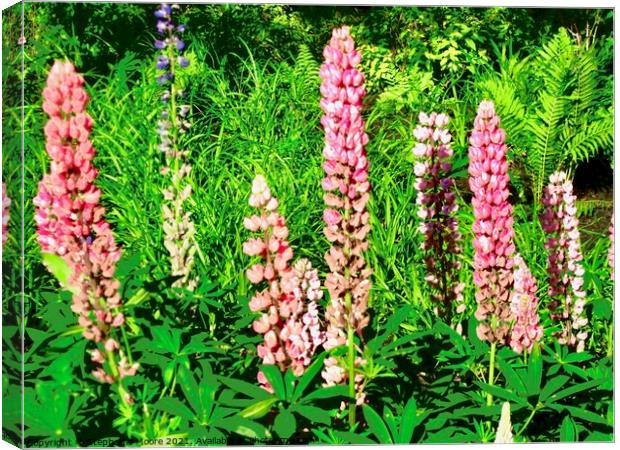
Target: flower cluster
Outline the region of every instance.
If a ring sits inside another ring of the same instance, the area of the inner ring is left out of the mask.
[[[368,246],[367,236],[370,230],[367,206],[370,190],[368,175],[369,166],[364,146],[369,142],[361,114],[362,100],[365,94],[363,74],[356,68],[361,60],[361,54],[356,51],[347,26],[334,30],[329,45],[325,47],[323,54],[325,61],[319,70],[322,81],[320,88],[322,98],[320,104],[324,112],[321,122],[325,130],[324,165],[325,177],[321,183],[325,191],[324,200],[327,207],[324,212],[324,234],[333,245],[325,257],[330,271],[327,275],[325,284],[330,294],[330,302],[326,311],[327,327],[325,348],[329,349],[345,344],[348,338],[345,329],[352,328],[360,336],[369,319],[366,313],[369,294],[371,269],[367,267],[364,254]],[[336,371],[333,359],[326,359],[327,369],[323,374],[329,384],[337,378],[329,375]]]
[[[478,305],[475,316],[480,322],[477,328],[477,333],[480,339],[495,342],[505,343],[512,318],[510,303],[513,280],[512,275],[513,255],[515,248],[513,241],[514,237],[512,207],[508,200],[509,195],[505,137],[504,129],[499,128],[500,118],[496,115],[493,103],[489,101],[483,101],[479,106],[478,112],[470,138],[469,157],[469,185],[473,194],[472,201],[474,216],[474,281],[477,286],[476,298]]]
[[[614,276],[614,219],[613,214],[612,212],[611,222],[609,230],[609,234],[610,246],[608,252],[608,263],[610,267],[611,271],[611,278],[613,282]]]
[[[10,218],[9,209],[11,202],[10,198],[6,194],[6,185],[2,182],[2,245],[3,247],[7,240],[8,224]]]
[[[503,444],[507,444],[514,443],[514,437],[513,439],[512,429],[510,409],[510,403],[505,401],[502,405],[500,419],[496,433],[496,438],[494,443]]]
[[[157,31],[164,37],[155,41],[155,47],[160,50],[156,64],[159,74],[156,81],[165,87],[160,99],[164,105],[158,125],[158,132],[160,136],[160,150],[165,156],[166,165],[162,170],[162,175],[170,177],[170,185],[163,190],[164,201],[162,205],[165,239],[164,244],[170,255],[171,275],[180,277],[172,286],[195,290],[198,280],[191,273],[197,248],[194,238],[196,232],[194,224],[190,217],[190,212],[184,211],[183,204],[191,195],[191,185],[188,180],[192,167],[187,163],[188,151],[179,149],[179,138],[189,127],[188,115],[190,110],[189,105],[179,105],[185,95],[178,85],[176,75],[178,70],[185,68],[189,65],[189,60],[181,55],[186,45],[177,35],[185,31],[185,25],[175,25],[172,20],[173,9],[179,9],[178,5],[169,5],[164,3],[154,12],[157,19]]]
[[[316,349],[324,341],[324,335],[321,330],[316,302],[323,297],[317,271],[312,269],[311,263],[305,259],[300,259],[291,267],[289,263],[293,258],[293,252],[287,240],[289,232],[283,217],[277,213],[278,201],[272,195],[263,177],[259,174],[253,181],[250,205],[260,211],[260,215],[254,215],[244,220],[244,227],[252,232],[261,232],[261,238],[251,238],[243,244],[243,252],[250,256],[259,256],[263,262],[252,265],[245,273],[252,284],[266,283],[267,287],[254,295],[249,304],[250,309],[254,312],[260,312],[261,316],[253,324],[253,328],[257,333],[265,335],[263,343],[257,347],[257,351],[264,364],[272,365],[276,363],[283,372],[290,367],[295,375],[300,376],[309,364]],[[266,390],[273,392],[263,373],[259,371],[258,380]]]
[[[91,118],[84,110],[89,99],[83,87],[85,79],[77,73],[70,62],[56,61],[49,74],[43,94],[44,98],[43,109],[51,117],[44,129],[46,136],[46,150],[52,161],[50,171],[39,184],[39,192],[35,199],[38,240],[43,251],[61,256],[72,270],[70,283],[74,290],[72,310],[79,315],[79,323],[84,329],[83,336],[101,345],[107,354],[119,353],[119,346],[113,335],[113,329],[121,326],[125,320],[120,308],[119,282],[114,278],[115,267],[121,253],[116,244],[109,225],[104,219],[105,209],[98,203],[102,192],[93,184],[98,172],[91,163],[96,152],[89,138],[93,123]],[[92,361],[100,365],[93,373],[99,380],[112,383],[120,376],[131,375],[137,370],[137,365],[128,365],[119,373],[116,366],[105,371],[103,365],[105,360],[101,351],[97,349],[92,352]]]
[[[457,314],[465,310],[463,295],[464,284],[458,281],[458,272],[461,266],[460,261],[457,259],[461,252],[459,241],[461,236],[458,230],[458,224],[455,214],[458,208],[453,190],[454,180],[448,175],[453,166],[450,162],[453,152],[451,145],[451,136],[446,127],[449,120],[447,115],[434,113],[430,115],[422,112],[419,116],[419,125],[413,133],[418,142],[412,151],[415,158],[414,172],[416,176],[416,182],[418,214],[421,220],[419,230],[423,237],[421,248],[424,252],[424,258],[427,274],[426,279],[432,290],[431,294],[441,316],[449,317],[455,304]]]
[[[543,229],[548,236],[545,246],[548,252],[549,295],[552,299],[548,307],[552,311],[551,318],[562,323],[563,329],[557,336],[559,342],[575,348],[578,352],[583,351],[588,333],[584,329],[588,322],[585,312],[586,294],[583,288],[583,281],[584,270],[581,264],[582,256],[580,246],[580,234],[578,228],[578,221],[572,182],[568,180],[566,172],[555,172],[550,177],[550,182],[544,191],[542,201],[544,208],[541,219]]]
[[[522,353],[524,349],[528,352],[530,352],[535,342],[539,341],[543,335],[543,329],[539,322],[539,318],[537,312],[538,299],[536,296],[537,289],[535,280],[525,262],[519,254],[514,257],[514,270],[513,274],[514,284],[514,289],[511,302],[511,309],[515,319],[515,323],[511,332],[510,341],[510,345],[513,350],[518,353]]]

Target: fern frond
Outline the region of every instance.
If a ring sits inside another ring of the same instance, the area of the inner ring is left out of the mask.
[[[577,215],[580,217],[591,217],[597,209],[613,209],[613,200],[599,200],[599,199],[581,200],[577,199],[576,203]]]

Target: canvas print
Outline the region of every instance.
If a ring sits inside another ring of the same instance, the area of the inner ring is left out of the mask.
[[[498,7],[458,7],[24,2],[3,10],[2,263],[2,438],[22,448],[262,445],[488,443],[613,441],[614,114],[613,95],[613,9],[533,9]]]

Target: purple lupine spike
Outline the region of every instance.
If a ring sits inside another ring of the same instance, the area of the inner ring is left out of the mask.
[[[173,287],[182,287],[191,291],[197,287],[198,278],[191,273],[197,248],[194,238],[196,232],[194,224],[190,217],[190,212],[184,210],[183,204],[191,195],[191,185],[187,179],[192,168],[187,161],[187,151],[179,149],[180,134],[186,132],[191,123],[187,120],[190,110],[189,105],[179,105],[179,100],[183,97],[183,93],[178,85],[176,73],[189,65],[189,60],[180,54],[185,45],[175,34],[182,27],[176,27],[173,22],[172,12],[179,9],[178,5],[162,4],[155,14],[158,20],[157,29],[165,35],[165,39],[155,41],[155,47],[161,51],[157,58],[156,68],[160,71],[156,81],[166,87],[159,98],[164,106],[158,122],[158,133],[160,137],[159,149],[165,155],[166,165],[162,170],[162,174],[169,177],[170,185],[163,192],[162,210],[164,219],[164,245],[170,254],[171,274],[180,278],[173,283]]]
[[[583,287],[583,281],[584,270],[581,262],[583,258],[580,246],[580,236],[578,228],[579,223],[575,204],[576,198],[573,194],[573,186],[566,173],[561,171],[550,174],[550,182],[543,192],[542,201],[544,208],[541,219],[543,229],[548,236],[545,246],[548,252],[548,265],[549,295],[552,299],[549,305],[551,317],[562,325],[562,331],[556,334],[559,343],[575,348],[578,353],[584,350],[588,332],[584,329],[588,322],[585,311],[586,293]]]
[[[446,127],[450,118],[445,114],[433,114],[420,113],[419,118],[420,125],[412,132],[418,141],[413,150],[415,159],[414,170],[416,180],[418,215],[421,219],[419,230],[423,237],[421,248],[424,252],[424,259],[427,273],[426,280],[431,288],[431,294],[441,316],[450,318],[453,308],[457,314],[466,310],[463,298],[464,283],[459,282],[458,274],[461,264],[458,258],[461,253],[459,241],[461,236],[458,230],[458,224],[455,214],[458,208],[453,190],[454,180],[448,175],[453,165],[449,162],[453,152],[451,145],[451,136]]]
[[[477,327],[478,337],[482,340],[505,343],[512,318],[510,300],[513,282],[512,272],[514,247],[514,239],[512,207],[508,200],[509,195],[505,135],[504,129],[499,128],[500,119],[495,112],[493,102],[483,101],[479,106],[478,112],[470,138],[469,157],[469,185],[473,194],[472,203],[474,214],[474,282],[478,287],[476,294],[478,305],[475,316],[480,322]]]

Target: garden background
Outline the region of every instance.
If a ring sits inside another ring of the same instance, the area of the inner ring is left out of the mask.
[[[187,24],[185,55],[191,63],[178,79],[184,86],[192,124],[184,139],[192,166],[192,195],[186,204],[196,227],[198,288],[193,292],[173,291],[161,222],[163,156],[157,147],[160,88],[157,83],[154,4],[24,3],[25,43],[20,45],[21,4],[3,11],[3,177],[12,203],[7,242],[3,251],[3,439],[19,442],[20,326],[25,326],[26,440],[63,439],[89,446],[101,438],[129,446],[164,436],[179,439],[225,436],[230,444],[255,439],[292,439],[298,442],[492,442],[504,399],[512,403],[512,424],[524,441],[612,440],[613,285],[607,261],[609,225],[613,207],[613,10],[585,9],[354,7],[262,5],[181,5],[177,22]],[[368,405],[354,430],[339,415],[337,393],[321,390],[319,376],[309,380],[306,393],[287,392],[273,400],[255,384],[259,361],[248,302],[253,290],[244,273],[250,264],[241,244],[249,237],[242,220],[252,212],[247,202],[255,173],[264,174],[288,224],[296,256],[309,258],[322,274],[328,269],[322,257],[329,246],[323,234],[322,149],[319,67],[333,28],[348,24],[362,58],[360,69],[367,79],[363,113],[369,138],[371,230],[367,258],[373,270],[366,341],[374,367],[367,388]],[[492,99],[506,131],[516,245],[538,281],[541,321],[548,330],[545,236],[538,219],[542,192],[552,172],[563,168],[574,178],[591,330],[585,352],[577,354],[557,345],[547,332],[540,356],[524,359],[503,347],[492,407],[485,404],[489,388],[480,376],[488,364],[488,345],[475,338],[470,192],[467,184],[468,138],[480,101]],[[123,256],[117,270],[126,309],[128,335],[142,368],[129,382],[136,404],[149,407],[119,412],[116,392],[91,378],[85,340],[80,337],[68,295],[43,265],[34,219],[37,184],[48,169],[41,95],[52,61],[68,58],[86,79],[102,203]],[[464,244],[462,278],[467,309],[461,316],[465,338],[436,318],[427,291],[416,212],[412,149],[419,112],[445,112],[451,117],[459,224]],[[21,83],[24,87],[24,318],[20,320],[21,247]]]

